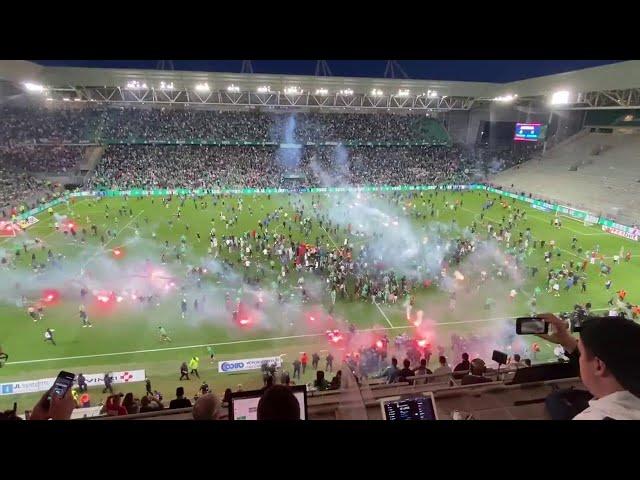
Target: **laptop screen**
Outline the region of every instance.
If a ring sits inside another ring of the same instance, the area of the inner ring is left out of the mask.
[[[432,395],[420,396],[412,398],[400,398],[389,400],[382,400],[381,403],[385,420],[389,420],[393,421],[400,420],[437,420],[436,412]]]

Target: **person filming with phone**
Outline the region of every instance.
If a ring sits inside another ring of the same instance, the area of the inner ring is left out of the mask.
[[[580,408],[579,402],[572,403],[569,393],[578,391],[560,391],[550,395],[545,402],[549,411],[554,419],[595,420],[640,420],[640,325],[621,317],[590,317],[582,322],[579,339],[570,334],[566,321],[548,313],[537,316],[550,326],[548,334],[539,334],[540,337],[562,346],[569,361],[579,366],[580,378],[588,391],[583,397],[583,401],[589,399],[585,409]]]

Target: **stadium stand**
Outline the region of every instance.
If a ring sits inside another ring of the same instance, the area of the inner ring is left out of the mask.
[[[484,179],[487,174],[494,185],[565,205],[585,208],[597,214],[627,222],[638,223],[640,168],[637,159],[640,137],[638,110],[596,110],[573,116],[548,139],[544,155],[541,142],[514,144],[511,137],[514,116],[481,122],[502,124],[509,132],[500,148],[489,140],[476,146],[452,144],[452,129],[459,138],[469,139],[474,133],[466,108],[457,108],[460,119],[449,117],[450,125],[422,113],[351,110],[315,112],[257,108],[249,110],[200,108],[189,105],[162,107],[140,104],[134,107],[94,105],[85,98],[76,98],[81,106],[67,98],[56,107],[0,107],[0,206],[3,219],[15,214],[17,208],[43,203],[59,193],[51,178],[73,179],[81,178],[76,186],[89,189],[173,188],[252,188],[428,184],[467,183]],[[544,400],[561,390],[591,390],[578,378],[573,357],[571,363],[510,363],[503,369],[487,369],[478,357],[451,374],[416,374],[422,353],[413,359],[407,350],[395,348],[400,365],[407,356],[404,370],[390,370],[372,346],[369,353],[377,362],[375,371],[366,371],[364,347],[355,355],[335,362],[346,374],[328,384],[319,376],[316,384],[307,383],[310,420],[362,419],[381,420],[380,400],[389,397],[433,393],[441,419],[456,419],[456,414],[475,419],[550,419]],[[128,392],[122,401],[110,399],[92,407],[75,409],[70,418],[104,420],[193,420],[193,408],[164,408],[161,396],[142,396],[140,401]],[[362,300],[368,302],[368,289],[375,285],[373,304],[381,291],[378,285],[385,272],[366,270],[373,261],[366,252],[357,258],[335,257],[335,265],[355,269],[355,297],[364,283],[367,287]],[[457,264],[470,247],[468,240],[459,239],[453,256]],[[454,356],[471,350],[452,341]],[[529,120],[535,105],[531,100],[526,113]],[[392,271],[390,284],[397,287],[398,279]],[[238,249],[234,238],[228,253]],[[637,391],[620,382],[627,393]],[[473,356],[487,357],[487,350]],[[523,110],[516,107],[518,121]],[[487,341],[483,348],[496,345]]]
[[[640,132],[634,129],[622,129],[616,128],[610,133],[583,133],[573,140],[561,144],[544,156],[521,165],[501,172],[490,178],[493,183],[518,191],[533,192],[537,198],[558,201],[567,206],[581,206],[596,214],[632,223],[639,223],[640,197],[639,195],[640,165],[637,161],[637,153],[640,146]]]
[[[412,385],[407,382],[400,382],[391,384],[371,382],[350,388],[320,392],[309,391],[308,396],[308,411],[310,420],[335,420],[356,415],[358,419],[381,420],[380,399],[402,395],[414,396],[433,391],[440,419],[452,419],[453,411],[464,412],[479,420],[541,420],[550,418],[543,401],[551,393],[560,389],[585,389],[579,378],[573,377],[516,384],[511,384],[512,374],[495,381],[496,371],[488,374],[494,381],[489,383],[462,386],[449,375],[439,377],[430,375],[430,383]],[[169,409],[123,416],[111,416],[99,415],[86,418],[96,420],[192,420],[192,407],[181,409]],[[224,405],[221,420],[228,419]]]

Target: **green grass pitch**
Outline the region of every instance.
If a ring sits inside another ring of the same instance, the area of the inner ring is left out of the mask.
[[[89,311],[93,328],[82,328],[77,312],[80,304],[79,288],[73,284],[49,286],[65,292],[57,305],[46,308],[44,320],[34,323],[25,309],[3,300],[0,304],[0,343],[10,360],[0,371],[0,383],[55,376],[61,369],[87,373],[144,368],[156,388],[168,399],[173,398],[175,386],[184,385],[188,395],[195,394],[200,384],[197,380],[179,382],[179,364],[197,354],[201,361],[200,376],[217,392],[242,384],[245,389],[262,386],[259,373],[223,374],[217,372],[217,361],[284,354],[288,364],[303,351],[310,352],[328,349],[324,325],[312,325],[300,318],[285,317],[286,313],[274,302],[268,302],[264,314],[273,320],[251,329],[238,329],[224,310],[224,291],[231,291],[210,271],[202,285],[209,305],[216,304],[221,312],[208,318],[194,314],[190,298],[187,319],[180,317],[180,293],[176,289],[152,307],[141,307],[129,301],[114,305],[111,312]],[[88,232],[85,246],[55,230],[53,217],[45,212],[38,216],[39,222],[17,237],[0,239],[0,251],[12,256],[20,249],[16,272],[30,273],[31,255],[35,251],[38,262],[46,262],[46,250],[63,253],[63,269],[77,268],[77,275],[99,269],[104,260],[124,266],[148,259],[157,266],[166,240],[170,245],[165,270],[180,284],[185,280],[186,265],[200,266],[205,258],[210,258],[208,235],[214,218],[217,236],[243,233],[255,229],[258,220],[281,206],[292,217],[291,201],[302,200],[310,208],[311,194],[274,194],[268,199],[267,195],[218,197],[216,207],[211,197],[207,197],[208,207],[195,209],[190,198],[185,202],[180,220],[176,216],[179,201],[175,197],[166,209],[160,197],[83,200],[55,208],[56,214],[69,216],[78,226],[78,233],[84,227]],[[597,245],[611,268],[612,288],[607,292],[596,263],[587,269],[587,294],[576,287],[556,297],[546,292],[546,266],[540,248],[526,259],[527,266],[537,265],[540,271],[535,279],[528,277],[514,301],[508,302],[510,286],[505,282],[503,295],[495,298],[500,305],[499,311],[489,312],[483,309],[484,297],[480,295],[458,306],[454,312],[448,310],[448,295],[434,288],[418,289],[415,305],[436,322],[435,335],[446,347],[450,358],[449,340],[451,333],[480,333],[514,321],[507,319],[529,312],[528,300],[537,285],[544,291],[538,300],[538,312],[570,310],[575,303],[592,302],[594,309],[607,310],[607,301],[622,287],[629,292],[627,300],[638,304],[637,280],[640,269],[637,243],[605,233],[597,226],[587,226],[566,217],[560,230],[551,226],[552,215],[509,200],[509,204],[527,210],[527,220],[519,223],[512,237],[529,226],[536,239],[555,240],[562,254],[550,262],[555,268],[563,262],[582,260],[585,256],[570,248],[574,235],[585,253]],[[353,322],[361,329],[385,329],[390,337],[411,329],[400,301],[395,305],[375,305],[370,302],[337,300],[335,317]],[[449,224],[454,217],[460,226],[467,226],[476,220],[486,199],[484,191],[438,193],[439,217],[432,220]],[[40,394],[0,396],[0,409],[10,408],[18,400],[21,411],[32,406]],[[312,232],[304,237],[295,226],[292,231],[293,240],[311,242],[324,233],[315,221]],[[219,216],[232,203],[239,221],[227,230]],[[171,249],[179,244],[181,235],[187,237],[185,261],[177,263]],[[485,214],[484,221],[500,219],[506,212],[497,201]],[[620,252],[621,247],[633,254],[631,261],[613,265],[612,257]],[[542,349],[536,361],[552,359],[552,347],[539,339]],[[56,346],[43,342],[43,332],[48,326],[55,329]],[[42,239],[45,249],[30,245],[26,254],[22,251],[24,239]],[[137,383],[115,389],[143,394],[145,384]],[[161,342],[157,331],[158,325],[163,325],[172,339],[170,344]],[[464,206],[454,211],[445,208],[444,202],[462,199]],[[103,247],[99,237],[107,228],[116,231],[116,238],[105,238],[107,245]],[[263,286],[267,292],[275,275],[265,263],[266,277]],[[209,363],[205,345],[213,345],[216,353],[216,365]],[[347,234],[342,230],[323,241],[341,243]],[[237,264],[238,254],[229,255],[221,246],[221,256]],[[90,389],[93,405],[102,395],[98,388]],[[91,222],[99,227],[98,237],[92,236],[89,230]],[[303,377],[304,382],[312,381],[315,373],[309,369]],[[113,248],[122,247],[121,259],[113,259]],[[327,307],[330,301],[325,293],[319,300]],[[118,209],[125,204],[127,215],[118,216]],[[412,220],[415,228],[420,229],[424,221]],[[109,220],[105,218],[105,204],[110,206]],[[243,211],[238,211],[238,198],[243,200]],[[195,232],[201,233],[202,241],[197,241]],[[293,284],[298,277],[295,273],[289,281]],[[426,208],[416,201],[418,211]],[[5,283],[4,291],[13,288]],[[255,262],[249,269],[255,273]],[[0,274],[8,278],[5,269]]]

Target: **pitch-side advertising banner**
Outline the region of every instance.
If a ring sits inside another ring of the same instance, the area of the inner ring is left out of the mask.
[[[18,381],[0,384],[0,395],[8,395],[39,392],[46,391],[53,386],[55,378],[46,378],[44,379]],[[134,370],[130,371],[111,372],[114,384],[141,382],[145,380],[145,370]],[[97,374],[88,374],[84,375],[88,386],[104,386],[104,372]]]
[[[222,361],[218,362],[219,373],[232,373],[253,370],[259,370],[264,363],[270,364],[275,363],[279,368],[282,363],[282,358],[277,356],[275,357],[270,357],[234,360]]]

